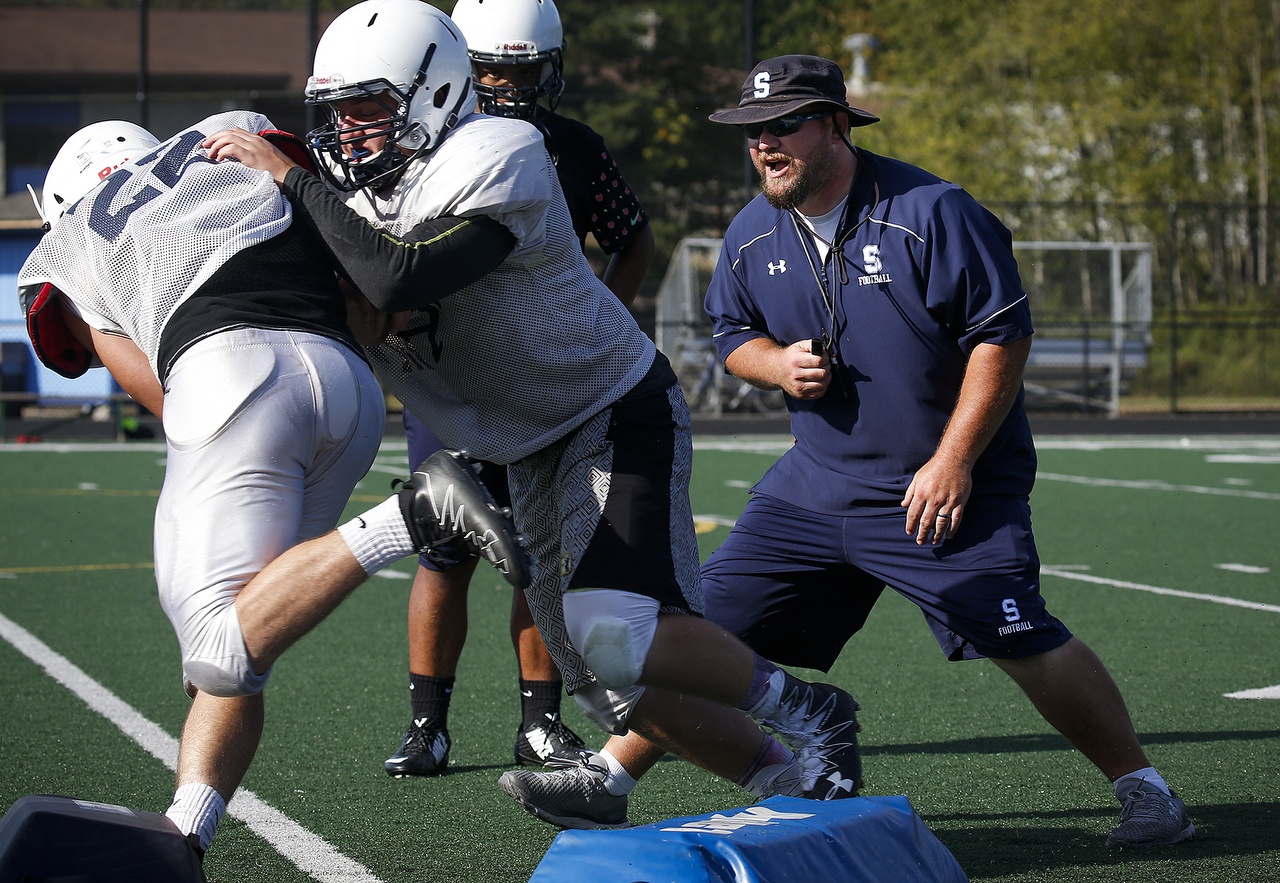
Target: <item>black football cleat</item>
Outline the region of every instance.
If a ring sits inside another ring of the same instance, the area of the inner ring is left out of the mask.
[[[486,559],[517,589],[523,590],[531,580],[531,567],[509,509],[499,507],[472,467],[473,461],[460,452],[441,450],[428,457],[402,486],[399,493],[400,506],[410,533],[419,553],[431,558],[435,550],[461,547],[469,553]]]
[[[515,739],[514,756],[517,765],[529,765],[556,768],[576,766],[582,757],[589,753],[582,738],[566,725],[556,712],[545,714],[546,720],[519,730]]]
[[[397,752],[385,761],[384,768],[387,774],[396,778],[411,776],[435,776],[443,774],[448,767],[451,739],[447,730],[440,727],[426,717],[412,721]]]

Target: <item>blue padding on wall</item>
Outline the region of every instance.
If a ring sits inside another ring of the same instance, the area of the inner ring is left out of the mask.
[[[791,883],[881,883],[967,883],[967,876],[948,850],[926,826],[905,796],[886,796],[820,802],[801,798],[775,797],[751,806],[620,830],[565,831],[558,835],[531,878],[530,883]]]

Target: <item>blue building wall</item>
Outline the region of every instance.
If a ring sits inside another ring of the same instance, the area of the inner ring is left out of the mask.
[[[35,394],[39,403],[48,404],[70,401],[84,403],[101,402],[120,391],[105,368],[95,368],[75,380],[66,379],[40,364],[32,351],[26,330],[25,321],[17,296],[17,273],[40,239],[40,230],[0,230],[0,388],[0,392],[21,392]]]

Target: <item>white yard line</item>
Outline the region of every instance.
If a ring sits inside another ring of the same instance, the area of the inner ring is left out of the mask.
[[[1232,597],[1201,593],[1196,593],[1095,576],[1073,570],[1042,566],[1041,575],[1151,593],[1159,595],[1183,598],[1273,613],[1280,613],[1280,606],[1249,601]],[[1223,694],[1226,698],[1241,699],[1280,699],[1280,685],[1270,687],[1244,690]]]
[[[1184,598],[1280,614],[1280,606],[1217,595],[1191,592],[1096,576],[1074,570],[1060,569],[1050,566],[1042,566],[1040,574],[1066,579],[1113,587],[1147,592],[1159,595]]]
[[[127,736],[171,770],[177,769],[178,741],[22,627],[0,614],[0,636],[98,713],[115,725]],[[229,814],[245,823],[251,831],[269,843],[283,856],[320,883],[383,883],[370,870],[339,852],[324,839],[303,827],[263,801],[247,789],[239,789],[228,808]]]
[[[1126,480],[1102,478],[1039,471],[1036,477],[1037,481],[1056,481],[1098,487],[1109,487],[1139,490],[1149,490],[1190,494],[1198,494],[1275,501],[1280,500],[1280,493],[1265,492],[1248,490],[1237,487],[1218,487],[1175,484],[1159,480]]]

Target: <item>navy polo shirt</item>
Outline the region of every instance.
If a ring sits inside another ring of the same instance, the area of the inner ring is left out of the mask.
[[[787,398],[795,444],[758,483],[756,491],[820,512],[852,515],[856,507],[898,505],[914,473],[933,455],[958,397],[968,354],[980,343],[1006,344],[1034,333],[1028,305],[1005,226],[962,189],[916,167],[858,149],[858,168],[836,248],[821,264],[810,234],[790,213],[773,208],[760,194],[740,212],[729,228],[705,301],[722,359],[748,340],[764,337],[785,345],[823,335],[835,326],[836,376],[824,397],[809,402]],[[1035,476],[1035,453],[1021,394],[973,470],[974,494],[1029,494]]]

